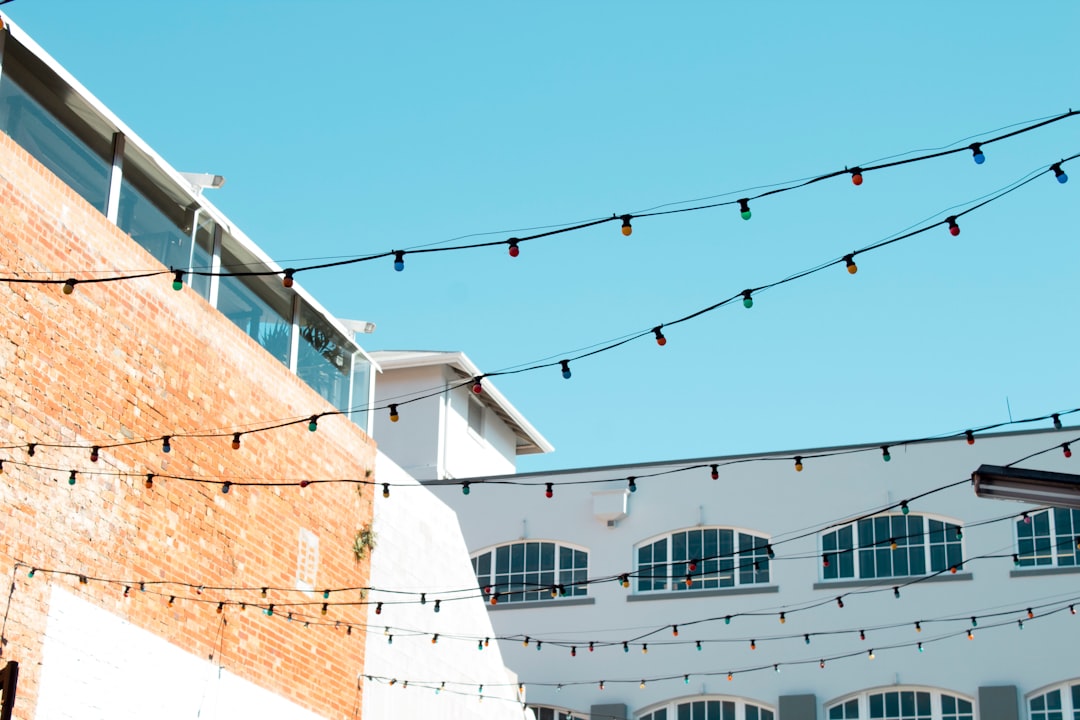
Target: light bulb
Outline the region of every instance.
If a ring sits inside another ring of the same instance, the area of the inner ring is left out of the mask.
[[[860,640],[865,641],[866,638],[864,630],[860,630],[859,633]]]
[[[1055,177],[1060,184],[1065,184],[1068,180],[1068,176],[1063,170],[1060,162],[1052,165],[1051,168],[1055,175]]]
[[[164,436],[162,439],[162,453],[170,453],[172,448],[171,447],[171,436]]]
[[[804,634],[804,643],[808,646],[811,642],[809,634]]]
[[[389,415],[390,421],[396,423],[400,417],[398,413],[398,404],[390,404],[388,407],[389,411]]]
[[[702,650],[702,646],[701,641],[696,641],[696,650],[700,652]]]
[[[822,558],[822,563],[823,567],[828,568],[830,564],[829,558],[827,553],[823,553]]]
[[[130,586],[125,586],[124,589],[123,593],[123,597],[128,598],[130,595],[130,590],[131,590]]]
[[[978,625],[977,618],[973,615],[970,619],[972,627],[976,627]]]
[[[382,614],[383,603],[381,602],[377,602],[375,610],[376,615]]]
[[[643,644],[641,650],[642,654],[646,654],[648,653],[648,649],[647,644]]]
[[[599,688],[601,691],[605,689],[605,683],[604,681],[600,681],[599,684]]]
[[[643,678],[640,682],[639,688],[641,689],[645,689],[646,685],[646,683],[644,679]]]
[[[382,483],[382,496],[389,499],[390,495],[389,483]]]
[[[432,635],[431,642],[433,644],[437,644],[439,635],[437,633]]]
[[[576,651],[576,647],[572,647],[571,650],[571,657],[576,657],[577,652]]]
[[[1058,413],[1053,413],[1051,417],[1052,419],[1054,429],[1062,429],[1062,424]]]
[[[560,360],[561,370],[561,374],[564,379],[571,379],[571,371],[569,367],[569,360]]]
[[[462,495],[470,495],[470,482],[466,481],[462,485]]]
[[[68,482],[69,485],[76,485],[76,470],[71,470],[69,475]]]
[[[742,291],[743,303],[744,307],[748,309],[753,307],[752,291],[749,289],[745,289],[747,290]]]
[[[395,270],[399,272],[404,270],[404,251],[394,251],[394,261],[393,265]]]
[[[666,339],[661,330],[661,326],[657,326],[652,329],[655,335],[656,343],[660,346],[666,345]]]
[[[219,603],[216,610],[217,614],[223,614],[224,604],[223,602],[219,602]]]
[[[973,159],[976,164],[983,164],[985,161],[985,156],[981,148],[981,143],[974,143],[968,147],[972,150],[973,155]]]
[[[946,220],[950,234],[954,237],[960,235],[960,229],[958,225],[956,216],[949,216]]]
[[[1062,446],[1063,454],[1065,458],[1072,458],[1072,453],[1071,448],[1069,443],[1063,443]]]
[[[689,684],[689,675],[684,675],[684,684]]]
[[[752,639],[750,642],[750,649],[752,650],[756,650],[756,641]]]
[[[36,443],[30,443],[27,447],[27,455],[34,458],[36,450]]]
[[[975,441],[974,435],[972,430],[965,430],[964,433],[966,440],[967,444],[973,445]]]
[[[842,609],[844,605],[842,597],[837,597],[837,601],[838,607]]]
[[[738,200],[741,218],[748,221],[751,218],[752,214],[749,208],[749,198],[746,198]]]
[[[482,376],[475,376],[473,382],[472,389],[473,393],[478,394],[482,393]]]
[[[636,492],[637,488],[635,477],[632,476],[628,478],[628,488],[629,492],[634,493]]]
[[[553,497],[553,483],[549,482],[546,485],[545,496],[549,499]]]
[[[1026,612],[1029,619],[1033,619],[1034,617],[1033,609],[1031,608],[1027,608]]]
[[[621,231],[624,236],[630,236],[632,233],[632,228],[631,223],[632,215],[622,215],[620,219],[621,219],[622,223],[621,227]]]
[[[900,505],[901,513],[904,515],[908,515],[910,511],[907,500],[903,500]]]
[[[170,608],[174,607],[175,600],[175,596],[170,596],[169,601],[168,599],[167,606]]]
[[[974,636],[972,631],[970,630],[968,630],[967,635],[967,639],[972,640],[974,639]]]
[[[803,469],[802,457],[797,455],[794,459],[794,467],[797,472],[801,472]]]
[[[677,625],[673,625],[672,628],[672,633],[673,637],[678,637],[679,633]]]
[[[490,597],[489,601],[492,606],[497,605],[499,596],[499,592],[494,592]]]
[[[232,449],[237,450],[241,447],[241,433],[238,432],[233,434],[231,445]]]
[[[898,549],[898,544],[895,539],[890,539],[890,549],[894,551]]]
[[[181,290],[183,286],[183,282],[184,270],[174,270],[173,273],[174,278],[172,284],[172,288],[175,292]]]
[[[100,446],[93,446],[90,453],[90,458],[91,462],[98,462],[100,455]]]
[[[899,586],[894,586],[893,588],[894,598],[899,599],[901,596]]]
[[[858,269],[857,265],[854,261],[852,253],[843,257],[846,267],[848,273],[853,275],[857,273]]]
[[[861,168],[856,167],[850,170],[852,182],[855,186],[860,186],[863,182],[863,177]]]
[[[274,613],[274,604],[269,604],[265,610],[265,614],[268,616],[272,616]]]
[[[310,432],[314,432],[317,430],[318,416],[314,415],[309,418],[308,425],[308,429]]]
[[[231,488],[231,482],[229,481],[225,481],[222,485],[222,493],[224,494],[228,494]]]
[[[876,656],[875,656],[873,648],[868,651],[868,659],[870,660],[874,660]]]
[[[328,612],[328,603],[324,602],[320,610],[321,615],[326,616]]]
[[[518,257],[520,252],[517,239],[513,239],[508,241],[509,245],[508,254],[512,257]]]
[[[711,470],[710,476],[712,480],[717,480],[719,477],[718,466],[717,464],[713,464],[710,466]]]
[[[148,473],[144,482],[144,485],[147,489],[151,489],[153,486],[153,480],[154,476],[152,473]]]
[[[921,622],[916,622],[915,624],[915,628],[916,632],[921,632],[922,630],[921,626]]]
[[[73,279],[68,279],[63,283],[62,290],[63,294],[68,295],[72,294],[77,281]]]
[[[922,641],[917,643],[917,648],[918,652],[922,653],[923,651],[923,645]]]
[[[766,544],[766,555],[770,560],[775,558],[775,553],[772,544]]]
[[[623,641],[623,645],[622,643],[624,653],[628,653],[629,651],[628,643]]]
[[[630,584],[629,576],[626,572],[620,576],[620,583],[623,588],[628,588]]]
[[[826,668],[825,667],[825,662],[823,659],[819,661],[819,667],[822,669]]]
[[[882,459],[885,463],[891,461],[891,457],[890,450],[888,446],[881,446],[882,454]]]
[[[725,625],[730,625],[732,619],[732,615],[726,615],[724,619]]]
[[[733,680],[733,673],[729,672],[727,675],[727,679],[729,682]]]
[[[782,624],[786,623],[786,616],[785,612],[781,612],[779,615],[779,622]]]
[[[31,568],[27,574],[28,578],[33,579],[36,573],[36,568]]]
[[[594,642],[590,641],[589,644],[589,652],[594,652]]]
[[[286,268],[282,280],[282,284],[284,288],[289,288],[293,287],[294,281],[294,277],[295,269],[291,268]]]

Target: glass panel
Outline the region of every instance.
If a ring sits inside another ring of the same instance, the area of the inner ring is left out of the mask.
[[[343,411],[348,409],[349,385],[351,374],[352,347],[350,342],[323,317],[305,302],[301,302],[299,351],[297,363],[297,375],[336,408]]]
[[[371,363],[362,354],[357,353],[353,358],[352,395],[350,418],[355,424],[366,430],[368,426],[368,419],[370,415],[370,406],[372,402],[371,389]]]
[[[735,720],[735,703],[731,701],[723,701],[721,705],[722,709],[722,716],[721,720]]]
[[[195,233],[195,242],[192,247],[192,255],[188,265],[190,270],[206,272],[212,271],[214,235],[216,223],[204,212],[199,212]],[[203,275],[192,275],[187,278],[192,289],[205,299],[209,299],[210,293],[211,277]]]
[[[291,307],[287,300],[272,293],[266,285],[257,278],[245,278],[225,276],[220,278],[218,305],[219,311],[282,363],[288,366],[290,353],[291,321]],[[244,265],[226,248],[222,248],[222,269],[227,270],[233,269],[244,270]]]
[[[871,720],[877,720],[885,717],[884,704],[884,696],[881,694],[877,694],[869,696],[869,712]]]
[[[853,578],[855,575],[855,556],[853,552],[841,552],[838,556],[838,576],[842,578]],[[839,549],[846,550],[853,548],[854,536],[854,530],[852,526],[848,526],[838,530],[838,539]]]
[[[164,265],[172,269],[187,269],[190,261],[191,251],[191,227],[193,213],[176,205],[158,191],[155,186],[130,164],[126,162],[121,187],[117,225]]]
[[[677,708],[677,720],[692,720],[692,709],[690,703],[686,703],[684,704],[680,704]]]
[[[920,718],[929,718],[931,714],[931,695],[927,692],[916,692],[917,707],[917,711]]]
[[[4,76],[0,82],[0,128],[37,160],[100,212],[105,213],[111,167],[111,149],[101,148],[96,153],[14,81],[9,73],[9,58],[5,58]]]

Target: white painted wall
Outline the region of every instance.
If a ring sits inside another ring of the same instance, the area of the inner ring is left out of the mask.
[[[449,720],[531,720],[531,713],[525,714],[518,698],[516,676],[504,667],[498,644],[494,640],[484,651],[478,651],[476,640],[455,640],[452,636],[489,637],[495,636],[483,601],[474,589],[467,600],[450,601],[443,595],[440,613],[433,612],[436,590],[473,589],[476,583],[456,513],[380,452],[377,459],[376,476],[380,482],[411,485],[392,488],[389,500],[376,495],[374,518],[377,543],[371,557],[371,585],[377,588],[428,592],[428,604],[391,604],[402,596],[373,590],[369,597],[370,603],[385,602],[382,614],[375,614],[375,603],[369,606],[365,674],[400,679],[393,687],[381,682],[367,682],[364,687],[363,720],[393,720],[428,717]],[[436,685],[444,681],[463,696],[445,691],[438,694],[417,684]],[[386,643],[385,626],[393,627],[393,644]],[[480,684],[485,684],[483,702],[478,697]],[[430,639],[437,632],[441,638],[434,646]],[[408,688],[402,687],[405,679],[411,680]],[[420,633],[415,637],[401,628]]]
[[[59,588],[52,585],[41,672],[41,682],[36,715],[37,720],[142,720],[147,717],[162,720],[269,718],[288,720],[317,720],[320,716],[228,672],[229,657],[221,658],[224,670],[215,662],[189,654],[169,642]]]
[[[380,449],[412,476],[419,479],[429,479],[515,472],[516,439],[511,429],[489,408],[484,408],[484,431],[480,436],[468,428],[468,406],[472,392],[467,386],[448,391],[400,407],[400,422],[392,423],[386,410],[375,412],[374,437]],[[386,370],[376,380],[376,404],[382,406],[399,400],[431,393],[437,390],[461,383],[461,378],[442,365]]]
[[[820,705],[856,691],[899,683],[939,687],[973,698],[981,685],[1016,684],[1022,694],[1077,675],[1076,644],[1080,614],[1029,621],[1022,612],[1007,616],[1007,628],[988,629],[984,619],[971,642],[961,637],[930,644],[929,640],[947,632],[964,632],[966,622],[914,631],[914,620],[959,615],[965,617],[1080,595],[1080,573],[1014,577],[1011,558],[971,561],[964,569],[972,579],[926,583],[908,588],[895,600],[890,585],[877,594],[849,597],[843,610],[830,600],[843,590],[813,588],[822,579],[818,536],[777,546],[771,575],[779,593],[704,597],[680,593],[658,600],[628,602],[633,592],[613,583],[590,586],[591,605],[560,604],[557,600],[529,610],[503,603],[488,612],[498,633],[580,642],[576,658],[549,643],[540,651],[513,641],[502,645],[506,663],[527,683],[529,702],[587,711],[593,703],[625,702],[634,714],[655,703],[696,693],[733,694],[774,708],[781,694],[814,693]],[[979,464],[1006,464],[1077,435],[1073,430],[980,437],[973,447],[961,440],[891,448],[892,460],[885,464],[876,445],[866,453],[805,460],[805,471],[795,472],[790,459],[729,465],[714,482],[707,469],[637,480],[638,491],[629,497],[629,516],[610,529],[593,517],[592,492],[626,487],[625,478],[682,466],[696,461],[512,476],[518,481],[617,480],[613,485],[556,486],[553,499],[545,499],[543,486],[526,488],[472,483],[469,497],[457,485],[432,489],[457,510],[470,548],[476,550],[523,537],[569,542],[590,548],[590,577],[611,576],[634,569],[634,545],[655,535],[700,524],[741,527],[763,532],[778,540],[967,478]],[[912,512],[938,514],[964,522],[964,556],[1015,552],[1012,522],[969,527],[973,523],[1023,511],[1023,504],[977,499],[969,483],[911,503]],[[618,642],[670,623],[680,625],[680,640],[732,641],[728,644],[708,643],[700,653],[691,646],[664,646],[674,639],[669,628],[648,639],[649,654],[641,654],[639,639],[628,654],[616,647],[587,652],[588,640]],[[1021,466],[1080,473],[1080,466],[1056,449]],[[744,612],[764,612],[765,616],[690,625],[692,621]],[[789,615],[785,624],[778,623],[779,611],[822,600],[823,607]],[[816,638],[806,647],[800,633],[857,629],[842,636]],[[603,693],[594,685],[542,688],[535,683],[564,683],[607,680]],[[818,668],[817,658],[846,652],[861,655]],[[639,689],[637,679],[663,675],[678,677]],[[773,672],[770,665],[808,659],[812,664]],[[901,630],[873,631],[874,625],[905,622]],[[740,674],[739,669],[765,665],[769,671]],[[895,642],[913,645],[897,650],[880,650]],[[912,647],[918,639],[927,643],[921,655]],[[701,672],[723,673],[711,679],[694,675]],[[858,639],[859,628],[868,629],[867,642]],[[799,633],[794,641],[769,639]],[[877,647],[874,662],[862,654]]]

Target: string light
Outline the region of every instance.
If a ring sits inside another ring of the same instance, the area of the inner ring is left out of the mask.
[[[232,484],[229,480],[222,483],[222,488],[221,490],[223,494],[228,494],[230,490]]]
[[[917,648],[918,652],[922,653],[923,651],[923,644],[921,641],[917,643]]]
[[[949,216],[946,220],[950,234],[954,237],[960,235],[960,229],[957,223],[957,216]]]
[[[801,455],[794,458],[794,467],[797,472],[801,472],[804,468]]]
[[[749,309],[753,307],[753,303],[752,292],[749,288],[741,292],[743,299],[743,304],[745,308]]]
[[[844,608],[843,598],[839,596],[835,599],[837,600],[837,604],[840,609]]]
[[[317,431],[318,415],[314,415],[309,418],[308,429],[311,433]]]
[[[1067,174],[1063,171],[1061,162],[1051,164],[1051,169],[1054,173],[1055,177],[1060,184],[1065,184],[1068,180]]]
[[[161,447],[163,453],[170,453],[172,448],[171,445],[171,436],[164,436],[162,439],[162,449]]]
[[[648,652],[648,648],[647,644],[643,644],[641,650],[642,654],[647,654]]]
[[[515,238],[508,241],[509,246],[508,251],[509,256],[515,258],[519,256],[520,250],[518,244],[518,240]]]
[[[974,638],[973,631],[969,630],[968,629],[967,635],[967,639],[969,640],[973,640]]]
[[[394,270],[400,272],[404,270],[405,263],[404,262],[404,251],[394,251],[394,260],[393,264]]]
[[[173,270],[173,276],[172,289],[175,291],[180,291],[183,286],[183,279],[185,272],[184,270]]]
[[[873,648],[868,651],[868,659],[870,660],[874,660],[876,656],[875,656]]]
[[[779,615],[779,622],[782,624],[786,623],[786,616],[785,612],[781,611]]]
[[[909,505],[907,500],[903,500],[900,505],[901,513],[904,515],[908,515],[910,511]]]
[[[282,284],[284,288],[292,288],[294,284],[294,275],[296,271],[294,268],[285,268],[282,280]]]
[[[233,450],[239,450],[241,446],[241,432],[235,432],[232,439],[231,446]]]
[[[389,483],[382,483],[382,496],[389,499],[390,495]]]
[[[846,269],[848,273],[853,275],[857,273],[858,268],[853,258],[853,254],[849,254],[842,257],[845,263]]]
[[[882,459],[885,463],[891,461],[891,457],[890,450],[888,446],[881,446],[882,455]]]
[[[462,484],[462,495],[470,495],[470,482],[465,480]]]
[[[860,186],[863,182],[863,177],[861,168],[856,167],[850,170],[852,182],[855,186]]]
[[[620,577],[620,583],[623,588],[629,588],[630,584],[629,577],[629,573],[623,573]]]
[[[1051,416],[1054,429],[1058,430],[1062,429],[1062,425],[1059,413],[1052,413]]]
[[[546,485],[545,496],[549,499],[553,497],[553,483],[547,481]]]
[[[975,441],[974,434],[972,430],[965,430],[964,433],[966,440],[967,444],[973,445]]]
[[[666,345],[667,341],[661,330],[661,326],[657,326],[652,329],[652,331],[654,334],[657,345],[662,346]]]
[[[1063,443],[1062,446],[1063,454],[1065,458],[1072,458],[1072,453],[1070,443]]]
[[[76,279],[68,279],[63,283],[62,290],[63,294],[68,295],[72,294],[77,283]]]
[[[27,447],[27,455],[30,457],[35,457],[36,443],[30,443]]]
[[[918,622],[915,622],[915,628],[916,632],[920,632],[922,631],[921,622],[916,621]]]
[[[752,214],[749,207],[749,198],[744,198],[739,200],[738,201],[741,218],[748,221],[751,218]]]
[[[630,236],[633,232],[631,222],[632,216],[628,214],[621,216],[622,225],[621,226],[621,231],[624,236]]]
[[[1026,611],[1028,619],[1032,619],[1035,617],[1034,614],[1033,609],[1029,607]]]
[[[571,379],[571,371],[569,367],[569,360],[560,360],[561,370],[561,374],[564,379]]]
[[[631,475],[628,479],[628,492],[635,493],[637,489],[636,478]]]
[[[865,641],[866,639],[865,631],[860,629],[859,634],[860,640]]]
[[[830,564],[829,558],[827,553],[823,553],[822,558],[822,564],[824,568],[829,568]]]
[[[476,394],[480,394],[483,390],[482,383],[483,376],[477,376],[473,378],[472,392]]]
[[[981,143],[976,142],[969,146],[972,151],[974,163],[982,165],[985,161],[985,156],[981,148]]]
[[[76,485],[76,471],[71,469],[68,479],[68,485]]]
[[[717,480],[719,477],[718,464],[713,464],[710,466],[711,470],[710,476],[712,480]]]
[[[893,593],[895,598],[898,599],[901,597],[899,586],[894,586],[893,589]]]
[[[388,406],[389,414],[389,419],[395,423],[399,421],[400,417],[398,411],[398,404],[393,403]]]
[[[696,651],[700,652],[702,649],[702,645],[701,641],[695,641],[695,647]]]
[[[804,642],[807,646],[811,644],[810,635],[808,634],[804,634]]]
[[[750,644],[750,649],[752,650],[756,650],[756,640],[751,639]]]

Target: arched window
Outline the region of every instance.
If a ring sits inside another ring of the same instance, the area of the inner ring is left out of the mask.
[[[770,545],[766,536],[728,528],[711,527],[680,530],[647,541],[638,546],[636,563],[637,591],[673,590],[678,591],[725,588],[770,582]]]
[[[971,699],[934,689],[910,688],[890,688],[885,690],[863,692],[826,705],[827,720],[974,720],[973,703]]]
[[[498,602],[516,602],[546,600],[587,595],[588,551],[571,546],[549,541],[519,541],[498,546],[479,553],[471,559],[479,586],[485,591],[485,597],[498,592]]]
[[[961,567],[963,562],[962,543],[962,531],[959,525],[941,519],[915,514],[892,514],[866,518],[823,534],[821,540],[823,580],[860,578],[865,579],[922,575]]]
[[[1033,694],[1028,696],[1028,704],[1029,720],[1080,720],[1080,679],[1067,682],[1049,689],[1042,689]]]
[[[774,712],[772,708],[737,698],[721,696],[703,696],[676,700],[649,707],[636,716],[637,720],[774,720]]]
[[[1080,509],[1053,508],[1033,513],[1025,513],[1016,523],[1017,547],[1017,560],[1020,567],[1049,566],[1072,567],[1080,565]]]

